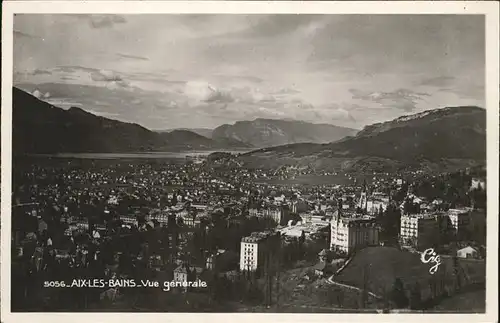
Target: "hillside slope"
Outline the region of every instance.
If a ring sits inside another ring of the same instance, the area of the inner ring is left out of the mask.
[[[233,142],[216,141],[185,130],[179,130],[166,133],[159,133],[151,131],[137,124],[123,122],[94,115],[80,108],[73,107],[68,110],[64,110],[38,99],[30,94],[13,87],[13,153],[22,153],[105,152],[109,153],[117,152],[166,151],[228,149],[238,148],[246,145],[235,141]]]
[[[367,126],[355,136],[346,138],[329,144],[294,144],[257,150],[241,156],[242,160],[252,164],[265,164],[265,160],[278,164],[303,166],[311,164],[315,167],[348,169],[385,170],[393,170],[408,166],[434,165],[441,163],[484,163],[486,158],[486,111],[480,108],[467,106],[432,110],[422,113],[403,117],[383,123]]]
[[[326,124],[316,124],[300,121],[264,119],[256,119],[252,121],[239,121],[232,125],[225,124],[214,129],[212,135],[213,139],[229,138],[244,142],[256,147],[269,147],[297,143],[327,143],[335,141],[347,136],[356,134],[357,130]]]

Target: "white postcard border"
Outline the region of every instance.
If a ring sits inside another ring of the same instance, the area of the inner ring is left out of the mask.
[[[242,323],[259,321],[280,322],[302,321],[307,322],[321,322],[328,320],[339,322],[419,322],[423,319],[428,321],[479,322],[498,322],[498,199],[499,157],[498,153],[499,123],[499,7],[497,2],[425,1],[383,1],[298,2],[282,1],[276,2],[252,1],[136,1],[4,1],[2,7],[2,60],[1,167],[1,264],[1,321],[6,323],[21,322],[102,322],[116,321],[124,323],[147,319],[162,319],[174,322],[190,321],[205,322],[230,321],[236,319]],[[266,13],[285,14],[297,13],[340,14],[480,14],[486,16],[486,74],[487,142],[487,264],[486,314],[425,314],[425,319],[419,314],[279,314],[253,313],[249,314],[237,313],[233,314],[197,313],[10,313],[10,278],[11,178],[12,103],[13,61],[13,13],[106,13],[113,14],[205,13],[248,14]]]

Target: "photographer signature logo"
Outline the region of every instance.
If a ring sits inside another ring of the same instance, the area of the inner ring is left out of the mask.
[[[434,265],[429,269],[429,273],[432,274],[436,273],[438,269],[441,262],[440,256],[435,252],[433,248],[429,248],[424,251],[421,255],[421,261],[426,264],[430,263]]]

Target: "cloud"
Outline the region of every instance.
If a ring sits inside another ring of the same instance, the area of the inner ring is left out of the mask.
[[[221,120],[250,119],[253,115],[296,114],[315,122],[328,122],[326,118],[345,118],[353,115],[360,126],[379,118],[391,119],[408,112],[444,105],[482,100],[485,91],[480,88],[472,90],[475,85],[484,85],[484,46],[479,46],[484,40],[484,18],[468,16],[419,16],[287,15],[129,15],[123,17],[110,15],[77,15],[70,17],[59,15],[20,15],[15,18],[15,70],[22,71],[65,65],[58,70],[51,67],[52,75],[23,75],[15,84],[30,82],[43,92],[49,92],[55,97],[67,96],[95,108],[95,91],[78,85],[99,88],[98,100],[107,102],[111,109],[123,109],[120,113],[129,119],[133,118],[147,126],[156,125],[160,117],[166,117],[169,126],[184,122],[199,122],[196,126],[215,125]],[[69,84],[68,93],[60,93],[62,87],[47,89],[39,87],[42,82]],[[358,109],[340,104],[328,107],[332,102],[347,102],[366,106]],[[44,37],[45,41],[16,38],[33,36],[23,32]],[[174,113],[167,109],[169,100],[179,104]],[[166,108],[149,113],[156,102]],[[185,84],[191,80],[205,80],[200,84]],[[193,116],[204,109],[209,112],[200,117]],[[296,98],[304,99],[293,107],[291,101]],[[100,68],[116,72],[102,74]],[[133,98],[140,98],[143,103],[133,103]],[[456,94],[443,93],[448,89]]]
[[[97,116],[99,116],[109,118],[116,117],[120,115],[117,113],[108,112],[96,110],[86,109],[84,110]]]
[[[39,39],[39,37],[23,32],[16,30],[13,31],[15,37],[31,39]]]
[[[127,59],[138,60],[145,61],[149,61],[149,58],[144,57],[140,56],[126,54],[118,53],[116,55],[122,58]]]
[[[44,95],[38,90],[36,90],[32,92],[32,95],[39,99]]]
[[[275,96],[271,94],[266,93],[262,91],[257,88],[249,87],[245,87],[232,90],[232,96],[236,98],[236,101],[251,104],[277,103],[277,101]]]
[[[18,71],[14,72],[13,77],[14,75],[14,83],[23,81],[24,80],[30,79],[35,76],[48,75],[52,75],[52,72],[48,70],[36,69],[26,69],[28,70]]]
[[[226,103],[233,102],[234,99],[229,92],[219,89],[212,85],[207,82],[201,81],[190,81],[185,84],[184,94],[193,99],[201,102],[210,103]]]
[[[90,23],[93,28],[108,28],[112,27],[116,24],[121,24],[126,23],[126,19],[124,17],[117,15],[94,15],[90,16]]]
[[[261,78],[253,76],[234,76],[232,77],[243,79],[241,80],[245,80],[256,83],[262,83],[264,80]]]
[[[93,81],[110,83],[111,86],[115,85],[119,86],[124,87],[128,86],[128,82],[122,78],[122,76],[118,74],[113,71],[105,70],[100,70],[91,73],[91,78]]]
[[[254,17],[253,22],[248,30],[240,34],[252,37],[265,37],[263,38],[281,37],[292,34],[298,30],[300,31],[313,23],[318,18],[322,15],[268,15],[260,16],[261,15]]]
[[[345,121],[356,122],[356,120],[348,110],[344,108],[338,107],[331,107],[333,108],[326,109],[322,109],[318,111],[319,116],[319,120],[325,120],[323,121],[328,122]]]
[[[98,29],[99,28],[110,28],[117,24],[122,24],[128,22],[123,16],[117,15],[110,15],[106,14],[102,15],[75,14],[67,14],[66,17],[72,17],[74,18],[88,21],[90,27]]]
[[[285,88],[287,87],[279,89],[279,90],[272,93],[274,95],[292,95],[301,93],[302,92],[296,89],[290,88]]]
[[[361,90],[355,89],[350,89],[351,94],[353,99],[355,99],[373,102],[380,104],[384,106],[389,106],[406,112],[410,112],[416,109],[416,105],[417,105],[419,101],[424,100],[424,97],[429,97],[430,95],[426,93],[418,92],[413,91],[408,89],[399,89],[392,92],[366,92]]]
[[[458,85],[455,87],[447,87],[439,89],[438,92],[446,93],[450,93],[464,99],[474,99],[480,97],[485,97],[485,87],[483,86],[463,84],[462,85]]]
[[[450,85],[455,79],[455,77],[447,76],[440,76],[438,77],[428,78],[421,81],[418,85],[428,86],[439,87],[446,87]]]
[[[217,89],[211,86],[208,87],[209,91],[209,95],[202,101],[208,102],[212,102],[223,103],[233,102],[234,100],[230,93]]]
[[[65,98],[51,98],[45,101],[57,107],[64,108],[62,109],[67,109],[73,107],[83,107],[83,104],[82,104],[71,99]]]
[[[49,99],[51,96],[50,92],[46,92],[44,93],[37,89],[32,92],[32,94],[33,96],[39,99]]]
[[[355,122],[356,120],[349,111],[350,106],[335,104],[322,105],[316,106],[300,99],[294,99],[289,102],[284,104],[284,108],[288,116],[293,116],[294,119],[312,122],[331,123],[337,124],[339,122]]]
[[[34,75],[49,75],[53,74],[51,72],[47,70],[35,69],[34,71],[29,74]]]
[[[56,70],[68,73],[73,73],[77,71],[90,72],[96,72],[100,71],[98,69],[80,66],[73,66],[69,65],[71,66],[59,66],[54,69]]]

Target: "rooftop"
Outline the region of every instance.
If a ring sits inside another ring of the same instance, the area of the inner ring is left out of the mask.
[[[252,235],[243,238],[242,241],[243,242],[249,242],[254,243],[259,242],[266,239],[274,234],[274,232],[270,231],[267,231],[263,232],[254,232],[250,234]]]
[[[448,214],[463,214],[467,213],[472,209],[464,207],[462,208],[458,208],[450,209],[448,210]]]
[[[346,223],[355,222],[369,222],[375,220],[375,217],[367,215],[356,215],[358,216],[342,217],[339,219]],[[335,217],[334,219],[331,221],[335,221]]]
[[[408,218],[423,219],[434,219],[441,214],[437,213],[432,213],[430,214],[415,214],[403,215],[402,217]]]

